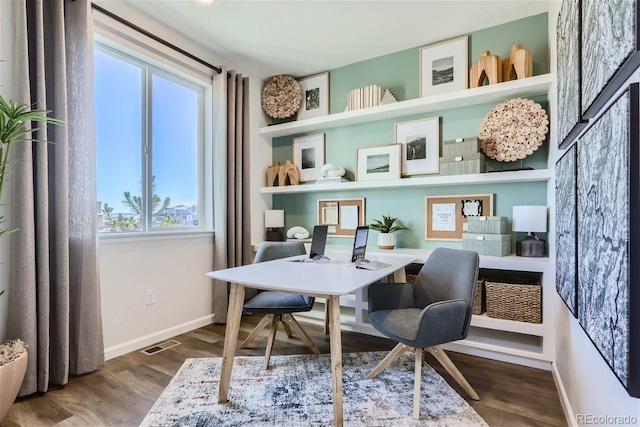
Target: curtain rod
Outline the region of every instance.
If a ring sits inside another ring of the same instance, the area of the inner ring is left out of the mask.
[[[177,46],[155,35],[107,10],[93,3],[91,5],[92,8],[126,26],[158,42],[207,67],[212,69],[218,73],[216,74],[221,74],[222,69],[203,60],[191,54]]]

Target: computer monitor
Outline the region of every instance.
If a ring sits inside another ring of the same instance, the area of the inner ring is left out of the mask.
[[[352,263],[358,263],[367,262],[365,255],[368,236],[369,228],[368,226],[360,226],[357,227],[354,239],[354,243],[351,260]]]
[[[310,257],[312,260],[329,259],[323,255],[325,250],[328,229],[328,225],[316,225],[313,230],[312,241],[310,251]]]

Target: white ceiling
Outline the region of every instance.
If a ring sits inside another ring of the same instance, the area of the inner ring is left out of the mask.
[[[423,1],[325,0],[219,0],[209,4],[194,0],[134,0],[127,3],[185,36],[208,48],[237,66],[244,67],[260,78],[285,73],[300,77],[336,68],[363,60],[398,51],[435,42],[502,23],[548,11],[555,1],[531,0],[490,1],[474,0]]]

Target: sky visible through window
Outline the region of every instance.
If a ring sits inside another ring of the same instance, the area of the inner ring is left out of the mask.
[[[124,201],[124,192],[129,191],[133,195],[140,197],[143,173],[143,140],[146,114],[143,101],[145,91],[144,70],[139,66],[96,49],[94,58],[97,159],[97,189],[98,201],[113,208],[113,214],[131,214],[131,210]],[[169,207],[183,206],[192,207],[197,205],[198,193],[199,92],[153,73],[149,90],[151,95],[150,108],[151,131],[150,135],[152,176],[154,176],[155,192],[161,199],[170,198]],[[184,218],[180,225],[197,225],[197,214],[189,216],[190,224]]]

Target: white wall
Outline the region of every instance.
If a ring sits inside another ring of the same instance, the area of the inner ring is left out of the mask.
[[[640,399],[630,397],[597,350],[575,318],[568,309],[557,292],[554,296],[555,316],[555,361],[552,368],[567,420],[572,425],[589,424],[612,425],[611,419],[604,422],[588,422],[587,415],[598,417],[608,416],[635,417],[635,424],[640,423]],[[556,72],[556,49],[555,34],[556,22],[560,7],[560,1],[549,11],[550,47],[552,72]],[[552,137],[549,164],[553,166],[564,151],[558,153],[556,139]],[[552,115],[551,123],[557,123],[555,86],[550,92],[549,101]],[[553,221],[555,213],[551,210],[551,220]],[[548,186],[553,191],[555,186]]]

